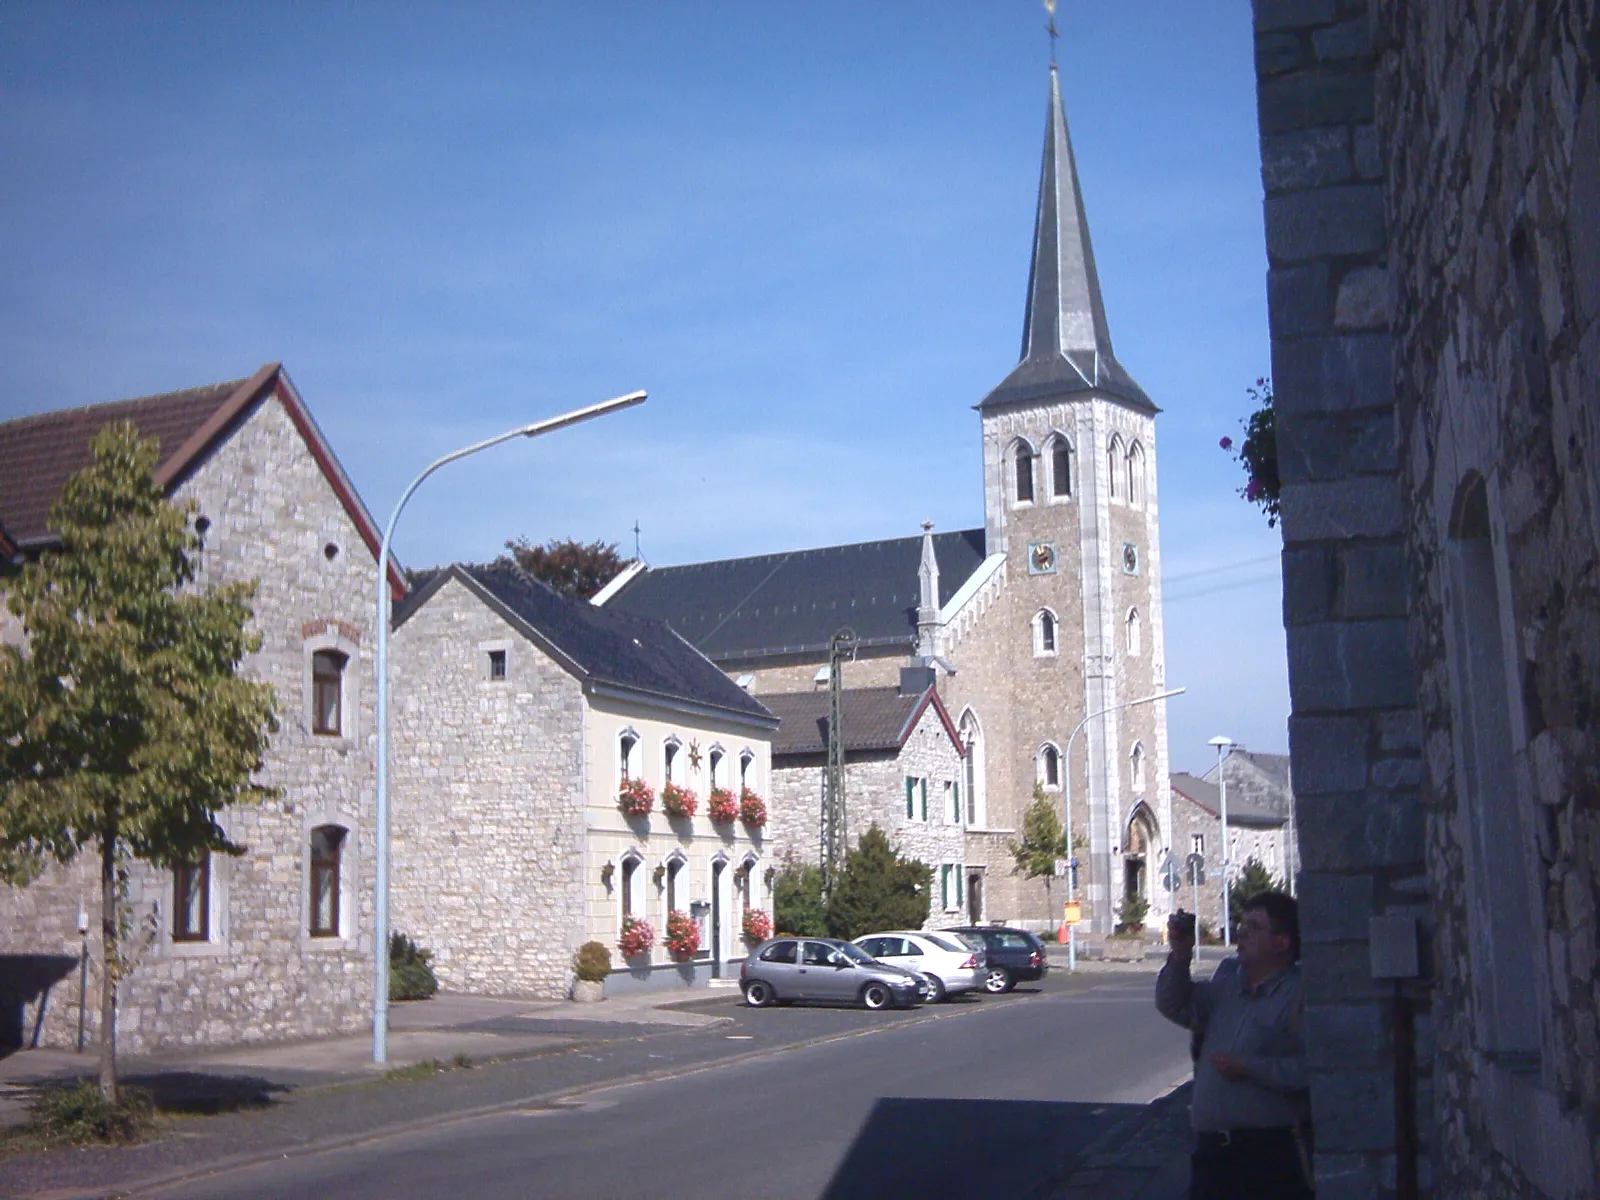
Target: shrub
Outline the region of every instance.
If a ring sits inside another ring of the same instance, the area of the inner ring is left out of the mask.
[[[138,1141],[154,1128],[155,1114],[148,1094],[137,1088],[121,1087],[116,1103],[106,1101],[95,1081],[83,1079],[72,1088],[44,1090],[32,1103],[29,1131],[46,1141],[73,1143],[105,1143],[126,1144]]]
[[[827,932],[826,910],[822,898],[822,878],[819,866],[788,859],[777,873],[773,886],[774,917],[777,928],[783,932],[804,936],[825,936]]]
[[[742,930],[745,938],[753,942],[761,942],[771,937],[773,933],[773,921],[766,911],[758,909],[749,909],[744,912]]]
[[[668,914],[664,944],[670,953],[680,961],[690,958],[700,947],[699,925],[686,913],[675,910]]]
[[[830,935],[848,939],[876,929],[920,929],[930,912],[931,868],[919,861],[897,855],[883,830],[873,822],[847,857],[844,867],[835,881],[827,905],[826,920]]]
[[[623,782],[619,790],[618,808],[626,815],[634,817],[647,815],[653,810],[655,797],[653,790],[646,781],[640,778],[631,778]]]
[[[1130,929],[1142,927],[1149,911],[1148,901],[1140,894],[1127,894],[1123,899],[1117,910],[1118,921],[1122,927]]]
[[[654,945],[655,936],[653,928],[648,921],[628,916],[623,922],[618,945],[624,956],[631,957],[648,953]]]
[[[745,824],[754,827],[763,827],[767,821],[767,808],[765,802],[757,793],[746,787],[741,790],[740,803],[740,817]]]
[[[1232,437],[1223,437],[1218,444],[1226,452],[1232,452],[1247,474],[1247,484],[1238,492],[1246,501],[1261,508],[1267,516],[1270,528],[1279,520],[1281,483],[1279,473],[1275,427],[1274,396],[1271,380],[1258,377],[1255,386],[1245,389],[1256,409],[1241,424],[1246,436],[1236,451]]]
[[[740,808],[738,801],[728,789],[714,788],[709,795],[709,814],[712,821],[719,824],[731,824],[739,818]]]
[[[686,787],[673,783],[667,783],[662,790],[661,797],[664,810],[669,817],[680,818],[691,818],[697,813],[698,801],[694,792]]]
[[[578,979],[588,982],[602,982],[610,972],[612,965],[610,951],[605,945],[596,941],[590,941],[583,944],[578,950],[575,956],[575,973]]]
[[[390,939],[389,1001],[398,1001],[429,999],[438,989],[438,983],[431,965],[431,953],[403,934],[393,933]]]

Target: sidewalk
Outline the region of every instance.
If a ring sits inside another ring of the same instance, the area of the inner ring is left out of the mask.
[[[1189,1155],[1192,1141],[1189,1100],[1193,1084],[1187,1083],[1143,1108],[1101,1136],[1081,1154],[1066,1177],[1052,1181],[1036,1195],[1036,1200],[1186,1200],[1189,1184]]]

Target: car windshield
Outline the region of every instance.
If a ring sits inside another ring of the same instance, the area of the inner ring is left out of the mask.
[[[835,948],[840,955],[853,962],[860,964],[873,962],[873,958],[859,947],[849,943],[842,943]]]

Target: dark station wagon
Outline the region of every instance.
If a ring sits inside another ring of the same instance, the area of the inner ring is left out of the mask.
[[[1049,970],[1044,945],[1034,934],[1024,930],[998,926],[968,926],[948,929],[943,932],[960,934],[976,948],[983,948],[986,952],[987,967],[984,983],[985,990],[992,994],[1008,992],[1019,982],[1041,980]]]

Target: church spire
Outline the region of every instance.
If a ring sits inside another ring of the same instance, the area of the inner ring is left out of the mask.
[[[1114,357],[1074,156],[1063,109],[1057,67],[1051,62],[1049,102],[1020,363],[980,405],[982,409],[1094,388],[1149,411],[1155,407]]]

